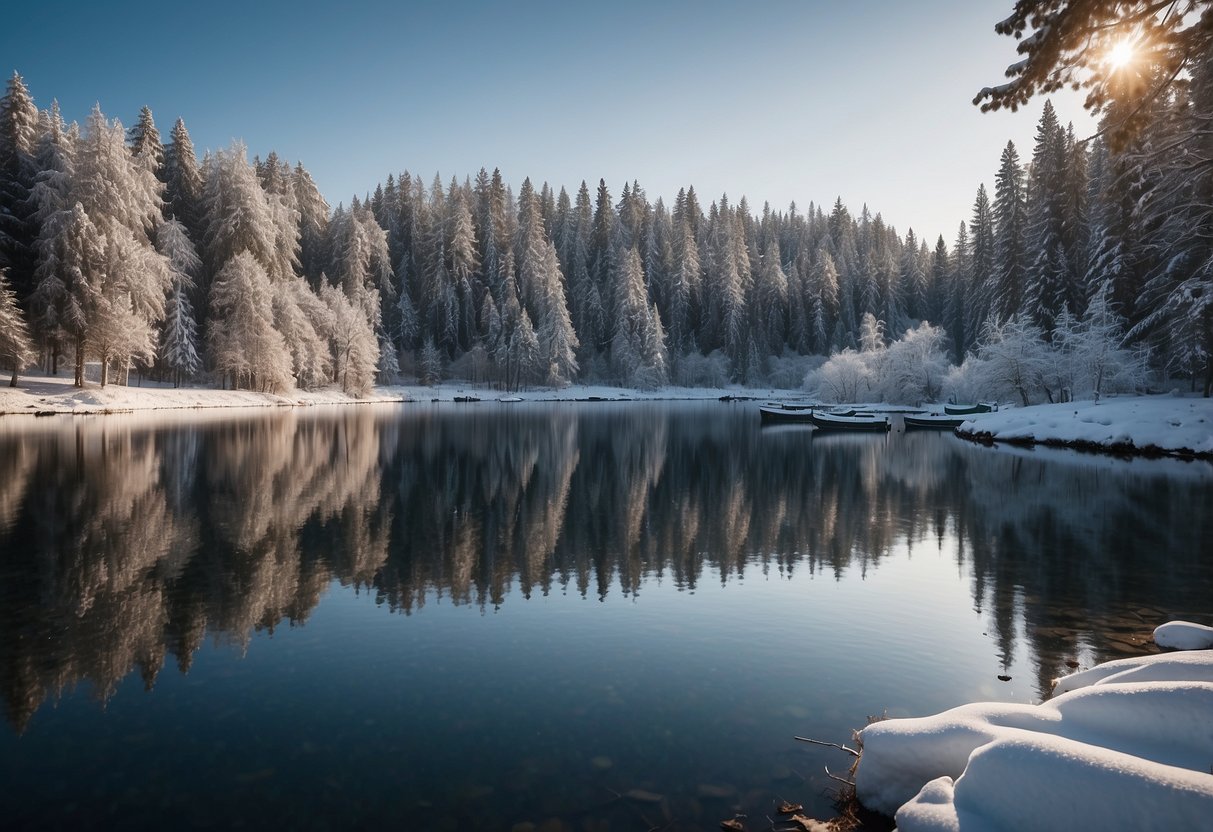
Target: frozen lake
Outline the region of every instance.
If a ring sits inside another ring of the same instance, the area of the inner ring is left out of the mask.
[[[793,741],[794,734],[842,742],[872,714],[921,715],[976,699],[1035,702],[1068,667],[1143,652],[1153,626],[1175,616],[1213,625],[1213,464],[982,448],[945,434],[823,435],[801,426],[761,428],[755,403],[415,404],[199,415],[0,419],[0,681],[6,725],[0,729],[0,827],[204,827],[505,829],[528,821],[545,830],[707,829],[741,810],[759,830],[777,798],[792,799],[820,818],[832,814],[824,766],[845,772],[846,756]],[[642,789],[643,801],[614,797]]]

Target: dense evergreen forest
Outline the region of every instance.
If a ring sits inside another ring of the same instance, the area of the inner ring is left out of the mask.
[[[706,205],[690,185],[668,205],[633,180],[614,195],[604,181],[569,190],[523,180],[516,194],[497,169],[448,180],[393,173],[371,193],[331,209],[302,164],[290,165],[273,153],[250,162],[240,143],[198,158],[181,118],[164,141],[146,107],[129,131],[95,107],[83,127],[65,123],[56,103],[41,111],[15,72],[0,105],[0,362],[15,372],[34,363],[84,382],[86,361],[100,362],[100,382],[126,381],[131,370],[176,382],[209,376],[227,385],[272,390],[336,384],[362,394],[377,380],[458,378],[508,387],[593,381],[635,386],[744,384],[798,386],[829,354],[876,353],[910,329],[931,333],[926,355],[908,351],[908,361],[988,359],[1011,335],[1047,355],[1096,332],[1100,349],[1133,350],[1159,384],[1176,375],[1213,386],[1213,105],[1213,62],[1205,61],[1186,79],[1134,108],[1142,129],[1123,139],[1077,137],[1046,104],[1029,157],[1008,142],[989,191],[983,184],[951,244],[901,233],[865,205],[856,216],[841,201],[780,211],[721,196]],[[1012,387],[1025,399],[1057,392],[1042,362],[1037,383]],[[954,385],[981,393],[980,373],[968,373]],[[1115,101],[1105,108],[1105,124],[1123,117]],[[915,392],[916,398],[939,396],[944,382]]]

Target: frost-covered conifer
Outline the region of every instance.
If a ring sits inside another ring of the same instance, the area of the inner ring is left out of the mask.
[[[165,211],[169,218],[175,218],[185,225],[196,246],[203,241],[204,225],[200,213],[203,194],[203,180],[193,144],[183,120],[178,117],[170,134],[170,141],[164,149],[164,160],[162,175],[165,182]]]
[[[271,392],[281,392],[290,388],[292,383],[291,357],[282,336],[273,326],[270,279],[263,266],[248,250],[241,250],[230,258],[215,277],[210,293],[211,317],[208,329],[208,343],[211,360],[215,370],[235,387],[242,387]]]
[[[140,109],[138,121],[128,132],[131,153],[138,162],[156,176],[162,179],[165,153],[160,134],[155,125],[150,107],[145,106]]]
[[[34,207],[29,200],[36,172],[34,156],[38,130],[38,111],[22,77],[15,71],[8,82],[5,95],[0,98],[0,266],[10,269],[9,279],[19,297],[25,297],[32,289],[34,277],[34,242],[37,235],[36,223],[32,215]]]
[[[658,387],[668,382],[668,359],[660,318],[655,306],[648,303],[644,288],[642,267],[636,248],[631,248],[623,255],[614,292],[617,299],[613,336],[611,343],[611,364],[616,375],[623,384],[645,387]]]
[[[579,368],[575,355],[579,342],[569,315],[555,246],[547,237],[539,204],[534,194],[525,190],[520,215],[520,241],[521,253],[519,276],[525,306],[532,320],[537,321],[538,363],[550,385],[565,385],[571,381]]]
[[[35,244],[37,254],[34,289],[29,303],[35,335],[44,348],[48,359],[48,370],[57,373],[59,354],[66,336],[62,318],[69,276],[64,273],[60,258],[64,253],[60,237],[67,229],[72,207],[71,192],[73,184],[76,131],[65,129],[56,101],[45,115],[44,128],[38,140],[36,157],[38,172],[31,194],[39,236]]]
[[[19,372],[31,363],[36,358],[26,324],[17,305],[15,294],[9,286],[5,270],[0,269],[0,367],[11,369],[12,373],[10,386],[16,387]]]
[[[993,212],[995,227],[995,263],[989,300],[991,313],[1003,321],[1017,313],[1023,305],[1023,296],[1027,274],[1025,244],[1026,222],[1026,200],[1023,170],[1014,144],[1009,141],[1002,152],[999,171],[996,176],[995,197]]]
[[[165,320],[161,331],[159,355],[172,373],[175,386],[179,386],[183,377],[194,376],[201,368],[201,360],[198,352],[197,325],[189,293],[201,268],[201,262],[183,224],[176,220],[167,220],[157,230],[157,248],[168,258],[172,275],[172,286],[166,303]]]
[[[333,367],[334,379],[346,393],[362,396],[369,392],[379,368],[379,343],[375,330],[364,309],[335,286],[326,285],[321,288],[321,297],[329,307],[331,314],[331,326],[330,335],[333,346],[334,363]]]
[[[433,386],[441,380],[442,370],[442,360],[441,355],[432,338],[426,337],[420,352],[419,363],[419,383],[426,386]]]
[[[122,382],[133,358],[150,362],[155,354],[155,324],[163,319],[165,301],[172,278],[167,258],[156,250],[151,237],[161,220],[161,185],[152,172],[132,157],[125,144],[125,135],[120,122],[109,122],[96,106],[87,121],[87,130],[77,149],[73,195],[101,236],[104,246],[104,264],[99,285],[94,285],[95,301],[88,313],[90,331],[86,346],[101,363],[101,384],[106,384],[111,362],[118,369]]]

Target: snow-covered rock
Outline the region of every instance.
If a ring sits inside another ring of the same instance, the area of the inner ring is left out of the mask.
[[[1182,650],[1201,650],[1213,648],[1213,628],[1195,623],[1183,621],[1173,621],[1159,626],[1154,631],[1154,639],[1156,644],[1161,647]]]
[[[979,703],[961,706],[933,716],[877,722],[859,733],[864,747],[855,776],[857,796],[866,807],[895,817],[902,832],[917,830],[973,830],[1157,828],[1170,829],[1210,828],[1213,804],[1213,651],[1202,651],[1113,661],[1057,680],[1055,698],[1038,705]]]

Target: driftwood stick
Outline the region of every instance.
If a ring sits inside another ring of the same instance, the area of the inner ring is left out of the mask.
[[[829,771],[828,766],[823,766],[825,772],[829,778],[844,784],[854,789],[855,785],[854,782],[842,777],[835,775]]]
[[[822,741],[804,737],[796,736],[793,739],[800,741],[816,745],[834,748],[845,752],[857,758],[860,756],[860,752],[847,746],[831,742]]]

